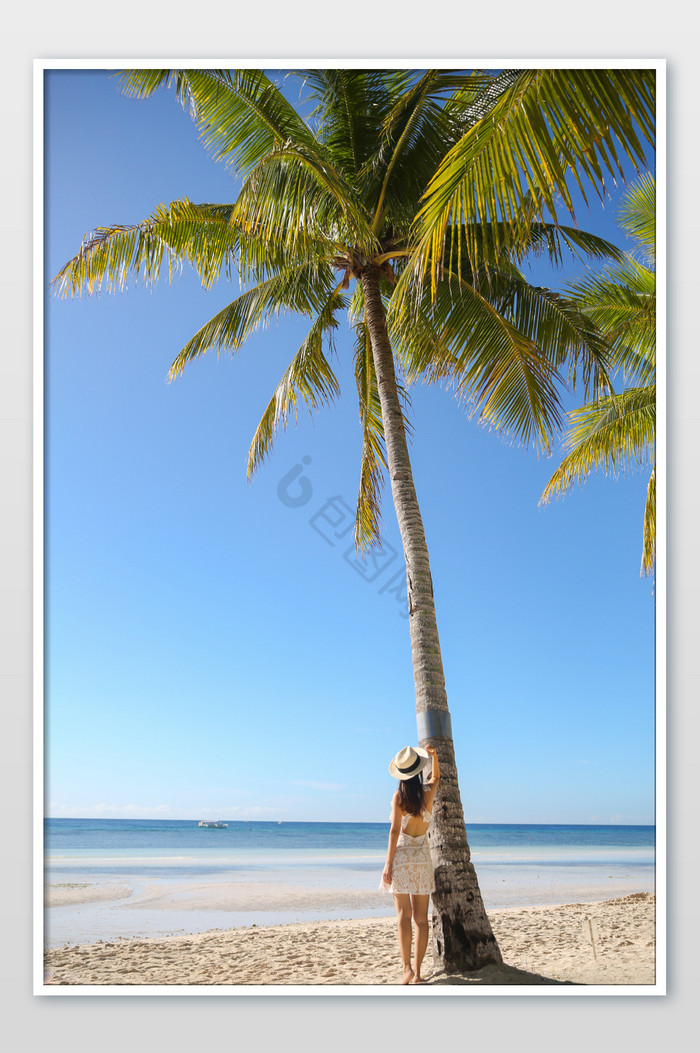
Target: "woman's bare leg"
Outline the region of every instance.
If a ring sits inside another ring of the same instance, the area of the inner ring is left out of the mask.
[[[426,952],[429,933],[428,911],[430,896],[426,895],[411,895],[412,914],[416,929],[416,940],[413,983],[419,983],[423,982],[421,975],[421,966]]]
[[[414,974],[411,964],[412,918],[411,896],[407,894],[393,894],[398,917],[398,936],[403,969],[402,985],[410,984]]]

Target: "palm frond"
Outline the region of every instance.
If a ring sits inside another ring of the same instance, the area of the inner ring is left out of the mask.
[[[491,270],[489,274],[489,298],[494,307],[536,346],[543,359],[559,371],[566,369],[569,384],[576,389],[580,373],[585,396],[596,398],[605,390],[612,390],[612,376],[615,359],[608,342],[587,313],[581,309],[577,301],[547,288],[530,285],[520,273],[513,269],[507,272]]]
[[[357,229],[367,228],[367,223],[360,210],[354,207],[354,190],[335,168],[332,157],[274,83],[260,70],[198,70],[172,71],[180,76],[182,102],[188,101],[207,149],[212,151],[216,159],[235,165],[237,172],[244,177],[255,173],[252,182],[260,189],[260,171],[266,159],[287,160],[292,170],[290,185],[302,183],[306,192],[313,200],[304,200],[304,206],[313,212],[317,210],[323,193],[334,199],[336,209],[351,217]]]
[[[190,96],[188,70],[154,69],[132,69],[117,72],[116,76],[120,78],[122,93],[126,96],[132,98],[148,98],[162,87],[166,88],[175,87],[176,95],[185,109],[188,104],[192,105],[192,115],[194,116],[193,104]]]
[[[644,173],[628,188],[619,210],[619,219],[621,226],[643,246],[649,260],[653,262],[655,255],[656,233],[656,208],[655,179],[650,173]]]
[[[240,348],[249,335],[270,319],[278,317],[285,310],[300,314],[313,315],[324,311],[336,283],[330,269],[314,263],[289,267],[245,292],[219,312],[196,333],[182,349],[172,364],[168,375],[170,380],[181,374],[188,363],[212,348],[232,353]]]
[[[472,417],[477,415],[480,422],[535,448],[549,450],[549,438],[562,426],[561,403],[558,389],[562,383],[554,363],[548,361],[531,338],[522,332],[497,309],[488,297],[458,274],[447,270],[433,298],[429,290],[423,290],[419,311],[412,313],[410,325],[402,324],[402,307],[392,299],[388,319],[392,341],[409,384],[421,377],[431,382],[442,382],[454,387],[456,396],[465,406]]]
[[[525,228],[523,241],[513,247],[515,260],[521,261],[530,256],[537,257],[545,254],[553,267],[561,267],[564,262],[564,249],[568,252],[570,260],[594,259],[609,259],[622,262],[625,254],[611,242],[598,236],[568,225],[532,222]],[[499,229],[498,243],[502,246],[507,246],[508,242],[507,231],[503,225],[497,225]]]
[[[162,266],[166,264],[169,279],[181,270],[182,262],[191,263],[205,287],[210,287],[223,270],[227,277],[231,277],[234,255],[239,245],[239,231],[231,221],[233,207],[229,205],[194,204],[185,199],[166,205],[162,204],[145,220],[138,224],[99,228],[85,238],[77,255],[60,270],[51,283],[58,296],[80,295],[83,290],[90,294],[105,288],[110,292],[124,288],[130,275],[136,280],[151,284],[158,279]]]
[[[305,339],[281,379],[258,425],[249,450],[247,466],[247,476],[249,481],[269,454],[280,424],[285,429],[293,411],[297,414],[300,399],[312,412],[320,406],[333,401],[340,392],[338,381],[323,351],[323,340],[330,338],[337,325],[336,312],[346,308],[345,298],[335,290],[316,318]]]
[[[625,254],[617,265],[567,286],[567,293],[607,340],[612,367],[621,370],[625,381],[634,385],[619,393],[600,397],[570,415],[571,424],[566,441],[570,451],[550,480],[541,497],[544,504],[556,493],[563,493],[576,482],[582,483],[593,468],[614,472],[627,465],[652,463],[644,514],[642,553],[642,574],[653,573],[655,561],[655,479],[654,448],[655,434],[656,312],[655,277],[652,267],[642,264],[630,254]],[[622,224],[647,250],[647,258],[653,264],[655,228],[655,185],[652,176],[644,176],[627,189],[622,211]]]
[[[206,69],[182,70],[126,70],[122,76],[125,93],[137,97],[146,97],[162,85],[168,87],[174,84],[180,101],[197,123],[205,147],[213,153],[214,158],[236,166],[239,173],[244,174],[250,170],[277,145],[292,141],[313,153],[319,148],[310,129],[279,89],[262,70],[250,69],[228,70]]]
[[[415,84],[407,84],[407,90],[397,98],[385,117],[379,149],[367,162],[365,177],[371,173],[373,186],[378,187],[378,197],[373,205],[374,213],[373,229],[378,233],[382,223],[387,218],[390,225],[395,226],[402,215],[408,216],[409,225],[414,215],[418,202],[439,162],[454,139],[454,123],[444,105],[444,95],[466,79],[449,70],[427,70]]]
[[[655,377],[656,316],[655,274],[650,269],[641,264],[630,255],[626,255],[619,266],[608,268],[599,274],[589,275],[578,281],[567,284],[565,292],[591,319],[607,340],[611,349],[612,362],[616,367],[624,369],[626,377],[640,383],[647,383]]]
[[[492,71],[472,71],[461,83],[457,83],[445,103],[445,108],[457,123],[459,130],[458,138],[486,116],[491,111],[502,94],[515,83],[522,71],[518,69],[506,69],[494,75]]]
[[[383,422],[369,333],[363,321],[355,326],[356,335],[354,356],[355,362],[355,376],[358,392],[360,421],[362,429],[362,454],[355,526],[355,546],[358,551],[365,552],[378,542],[380,537],[381,497],[384,480],[383,470],[387,468]]]
[[[540,503],[545,504],[556,494],[562,494],[576,483],[582,483],[594,468],[615,474],[632,461],[641,467],[653,460],[655,431],[655,384],[639,388],[630,388],[621,393],[605,396],[570,413],[570,427],[566,439],[566,447],[570,451],[550,479],[540,499]]]
[[[404,91],[414,75],[411,71],[402,71],[350,69],[303,70],[304,83],[318,104],[311,117],[319,123],[318,136],[339,170],[359,190],[357,177],[368,159],[375,150],[383,119],[395,95]]]
[[[438,266],[450,227],[466,224],[471,267],[479,263],[479,245],[473,233],[475,223],[495,225],[502,222],[517,231],[523,227],[520,204],[528,190],[537,204],[539,218],[545,222],[547,213],[556,220],[558,196],[573,217],[574,209],[568,179],[573,180],[586,201],[586,190],[593,184],[601,194],[607,172],[613,179],[624,178],[623,159],[636,167],[644,161],[643,139],[653,143],[654,115],[654,70],[523,70],[489,110],[449,151],[427,188],[425,202],[416,220],[416,271],[421,276],[430,265],[433,287],[438,279]]]
[[[376,248],[376,240],[364,212],[350,187],[328,170],[322,171],[294,148],[285,146],[274,150],[258,164],[242,188],[235,206],[234,219],[246,233],[268,244],[282,244],[286,253],[296,253],[311,244],[319,248],[324,242],[328,258],[345,249],[348,241],[370,253]]]
[[[655,567],[656,543],[656,474],[654,465],[652,469],[647,489],[644,515],[643,538],[641,572],[646,575],[653,574]]]

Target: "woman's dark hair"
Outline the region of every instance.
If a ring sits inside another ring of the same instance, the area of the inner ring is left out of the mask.
[[[416,816],[421,815],[424,807],[425,799],[425,794],[422,777],[422,771],[409,779],[399,781],[399,791],[400,803],[402,810]]]

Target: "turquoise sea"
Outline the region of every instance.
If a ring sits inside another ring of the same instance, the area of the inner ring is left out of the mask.
[[[389,823],[228,822],[228,829],[205,829],[192,820],[48,819],[45,823],[45,881],[49,894],[45,928],[46,942],[51,946],[138,935],[151,935],[330,918],[383,916],[394,913],[392,898],[377,891],[389,834]],[[470,824],[466,831],[486,908],[600,900],[654,888],[655,834],[654,826],[618,826]]]

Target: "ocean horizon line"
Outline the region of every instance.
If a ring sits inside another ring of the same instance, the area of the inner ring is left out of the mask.
[[[508,821],[466,820],[465,827],[491,826],[518,827],[536,826],[574,828],[597,827],[646,827],[655,828],[655,821],[640,822],[620,821],[600,821],[578,822],[532,820],[528,821]],[[389,820],[372,820],[362,819],[352,820],[294,819],[228,818],[225,814],[217,815],[217,821],[243,825],[252,823],[276,825],[284,824],[323,825],[361,825],[390,826]],[[115,815],[66,816],[44,815],[44,821],[61,821],[72,822],[76,821],[123,822],[179,822],[196,823],[204,819],[187,816],[179,817],[156,815],[151,816]],[[211,822],[213,818],[209,817],[205,820]]]

